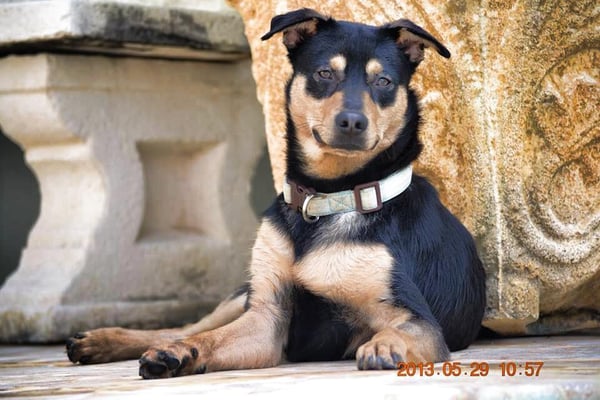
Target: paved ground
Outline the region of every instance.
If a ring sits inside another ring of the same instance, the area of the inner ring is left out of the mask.
[[[94,398],[167,398],[178,397],[200,399],[255,398],[279,399],[284,398],[320,399],[327,395],[334,400],[354,398],[391,400],[430,399],[600,399],[600,336],[570,336],[509,339],[478,342],[465,351],[453,353],[453,361],[461,364],[435,364],[433,370],[409,368],[405,370],[407,376],[398,376],[398,371],[357,371],[353,362],[341,362],[290,364],[271,369],[231,371],[156,381],[143,381],[137,375],[137,361],[131,361],[91,366],[76,366],[68,362],[62,346],[0,346],[0,397],[66,399],[70,400]]]

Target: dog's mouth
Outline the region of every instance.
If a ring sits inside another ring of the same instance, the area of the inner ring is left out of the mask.
[[[315,140],[323,150],[328,149],[337,152],[348,152],[369,151],[375,148],[378,142],[378,140],[370,146],[368,146],[364,139],[359,138],[355,138],[342,140],[338,140],[334,139],[330,143],[326,142],[320,134],[317,129],[313,128],[312,133]]]
[[[312,132],[313,136],[317,143],[323,146],[328,146],[328,144],[324,142],[324,141],[318,131],[314,128],[313,127]]]

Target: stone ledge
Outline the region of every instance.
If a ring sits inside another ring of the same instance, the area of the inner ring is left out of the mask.
[[[67,52],[126,55],[130,56],[193,59],[225,61],[249,57],[249,51],[242,20],[235,11],[195,8],[169,7],[154,5],[126,4],[100,0],[71,0],[67,1],[46,0],[34,2],[22,1],[0,3],[0,55],[14,53],[28,54],[42,51],[49,52]]]

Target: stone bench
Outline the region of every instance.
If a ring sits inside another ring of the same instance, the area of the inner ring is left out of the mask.
[[[53,341],[79,330],[108,325],[121,325],[146,328],[177,324],[196,319],[245,280],[245,268],[257,224],[249,199],[251,174],[265,146],[264,125],[250,70],[249,50],[240,16],[216,1],[192,8],[72,0],[0,3],[0,124],[4,133],[24,149],[26,160],[39,182],[41,193],[41,214],[31,232],[18,269],[0,290],[0,341]]]

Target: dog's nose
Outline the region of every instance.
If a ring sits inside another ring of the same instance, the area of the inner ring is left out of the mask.
[[[335,121],[336,126],[339,132],[348,135],[358,135],[364,132],[368,125],[368,120],[364,114],[358,112],[348,111],[342,111],[336,116]]]

